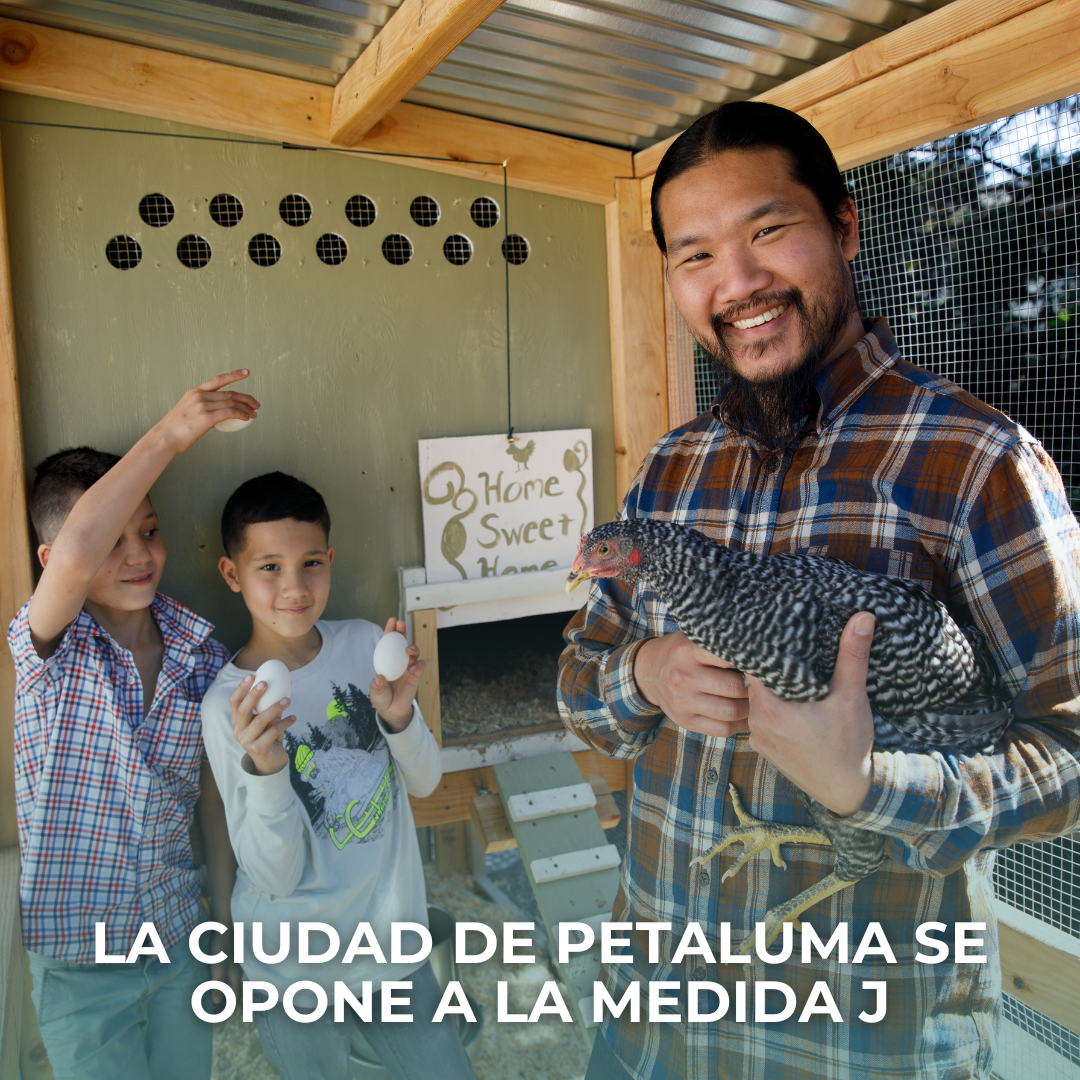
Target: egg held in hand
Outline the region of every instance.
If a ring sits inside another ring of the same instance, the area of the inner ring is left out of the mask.
[[[407,638],[394,630],[385,634],[377,644],[374,651],[373,662],[376,673],[385,677],[388,682],[393,682],[400,678],[408,668],[410,660],[407,650]]]
[[[238,432],[245,429],[253,422],[253,418],[249,419],[241,419],[231,418],[219,422],[214,425],[215,429],[227,433],[231,433]]]
[[[267,687],[256,705],[256,712],[261,712],[269,708],[284,698],[291,696],[292,685],[290,672],[282,661],[275,659],[271,659],[262,664],[255,672],[255,684],[265,682]]]

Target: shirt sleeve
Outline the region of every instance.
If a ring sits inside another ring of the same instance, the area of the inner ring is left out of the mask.
[[[59,678],[63,670],[71,637],[71,626],[65,630],[51,655],[44,660],[38,653],[33,643],[29,623],[29,600],[18,612],[8,628],[7,639],[15,667],[16,683],[16,694],[29,693],[39,697],[45,692],[54,679]]]
[[[639,693],[634,676],[634,661],[643,642],[656,634],[651,628],[644,588],[631,588],[617,579],[593,580],[587,602],[563,632],[568,644],[560,656],[557,701],[563,724],[599,752],[611,757],[633,759],[655,738],[665,717]],[[626,499],[620,517],[633,516],[642,471]]]
[[[959,537],[951,577],[953,592],[988,638],[1007,689],[1013,693],[1014,720],[993,753],[967,755],[874,752],[871,789],[859,811],[845,821],[886,835],[888,855],[908,866],[935,874],[948,874],[980,848],[1002,848],[1020,841],[1042,841],[1070,832],[1080,821],[1080,532],[1055,465],[1037,442],[1018,442],[991,470],[972,503]]]
[[[202,717],[205,748],[224,803],[230,839],[238,863],[258,891],[271,896],[288,896],[298,887],[302,876],[307,856],[301,805],[291,786],[288,766],[270,776],[258,776],[243,769],[244,750],[232,735],[231,713],[225,689],[215,685],[203,700]]]
[[[385,737],[396,768],[400,771],[407,793],[418,798],[427,797],[434,792],[442,777],[441,751],[434,737],[423,718],[418,706],[414,701],[412,718],[407,726],[400,732],[391,732],[376,713],[379,727]]]

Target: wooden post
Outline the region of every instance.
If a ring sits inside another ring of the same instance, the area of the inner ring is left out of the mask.
[[[23,1024],[23,999],[29,988],[23,981],[25,963],[18,914],[18,887],[19,865],[14,782],[14,667],[6,641],[7,626],[31,592],[32,582],[26,508],[24,463],[8,245],[7,218],[0,156],[0,481],[2,496],[0,519],[0,620],[5,636],[0,652],[0,843],[3,871],[0,877],[1,907],[8,913],[0,940],[0,1046],[0,1070],[6,1077],[18,1058]]]
[[[452,823],[442,824],[435,826],[435,861],[437,874],[442,877],[461,872],[468,868],[466,841],[466,821],[460,820]]]
[[[641,461],[655,442],[668,430],[666,350],[662,260],[651,233],[645,231],[642,224],[640,180],[618,178],[614,181],[616,198],[606,208],[609,301],[611,337],[617,497],[622,500]]]
[[[413,641],[427,665],[418,686],[417,699],[419,707],[438,744],[442,746],[438,649],[435,609],[412,611],[412,633]]]
[[[5,635],[0,652],[0,847],[17,843],[14,790],[14,670],[6,639],[7,627],[17,611],[30,595],[32,588],[30,541],[27,524],[25,477],[8,244],[7,217],[2,178],[2,161],[0,157],[0,486],[0,615],[0,623]]]

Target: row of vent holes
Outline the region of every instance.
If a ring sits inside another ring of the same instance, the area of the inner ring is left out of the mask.
[[[140,263],[143,249],[134,238],[120,234],[109,241],[106,248],[106,257],[110,264],[120,270],[132,269]],[[209,242],[202,237],[192,234],[181,238],[177,246],[177,257],[184,266],[195,269],[205,267],[211,259],[212,252]],[[249,258],[262,267],[274,266],[281,258],[280,242],[272,235],[263,233],[252,237],[248,245]],[[316,243],[316,253],[323,263],[333,266],[343,264],[348,254],[347,241],[337,233],[324,233]],[[415,254],[411,241],[402,234],[391,234],[384,239],[381,246],[384,258],[393,265],[405,265]],[[472,241],[464,234],[453,234],[443,244],[444,257],[453,265],[463,265],[469,262],[474,251]],[[520,265],[527,260],[529,253],[528,240],[512,233],[501,245],[504,257],[513,265]]]
[[[169,225],[175,216],[175,207],[168,197],[160,193],[152,193],[143,197],[139,205],[139,215],[148,226],[159,228]],[[214,196],[210,201],[209,212],[213,222],[224,227],[233,227],[243,219],[243,205],[236,196],[224,193]],[[279,202],[279,214],[285,223],[294,227],[306,225],[312,217],[312,206],[305,196],[294,192],[286,196]],[[348,199],[345,208],[346,218],[356,227],[368,227],[375,221],[377,212],[374,202],[365,195],[354,195]],[[420,227],[432,227],[440,220],[441,210],[437,202],[429,196],[424,195],[414,198],[410,205],[410,217]],[[500,220],[500,208],[492,198],[480,197],[471,203],[470,212],[473,221],[480,228],[492,228]]]

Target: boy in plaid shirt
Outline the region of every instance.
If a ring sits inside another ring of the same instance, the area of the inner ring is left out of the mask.
[[[59,452],[40,465],[29,501],[43,573],[33,596],[9,626],[8,639],[16,670],[15,735],[17,813],[22,863],[20,894],[23,938],[29,953],[38,1021],[56,1080],[130,1080],[209,1077],[211,1060],[210,1027],[194,1018],[189,999],[207,970],[189,956],[185,937],[202,915],[189,831],[196,808],[207,850],[216,918],[226,921],[234,867],[220,798],[202,754],[200,702],[228,653],[209,637],[212,626],[157,590],[167,554],[147,492],[171,460],[223,419],[253,419],[259,403],[249,395],[220,389],[248,375],[244,369],[214,378],[189,391],[122,459],[87,448]],[[123,963],[144,923],[152,923],[168,956],[142,955]],[[97,962],[95,923],[104,925],[105,963]]]

